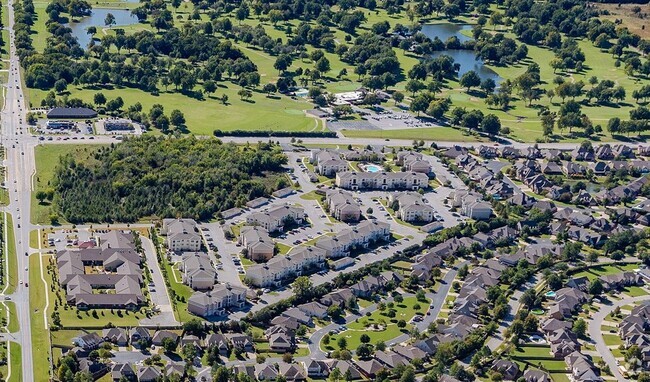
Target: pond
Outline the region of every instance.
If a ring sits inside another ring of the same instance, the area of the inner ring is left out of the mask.
[[[483,61],[477,58],[472,50],[459,50],[453,49],[451,50],[437,51],[432,54],[433,58],[443,55],[448,55],[452,57],[456,63],[460,64],[460,69],[458,75],[459,78],[468,71],[475,70],[482,79],[491,78],[498,84],[502,80],[499,75],[483,63]],[[467,25],[460,25],[444,23],[445,24],[433,24],[423,25],[422,29],[422,33],[433,40],[436,36],[443,42],[455,35],[461,43],[472,40],[472,38],[467,36],[461,32],[471,30],[473,26]]]
[[[91,15],[80,19],[76,22],[72,22],[67,25],[72,29],[72,33],[77,39],[81,47],[86,49],[91,40],[91,36],[87,34],[87,28],[91,26],[97,27],[99,37],[104,34],[100,30],[105,27],[105,18],[110,12],[115,18],[115,27],[132,25],[138,23],[138,18],[132,15],[130,10],[118,9],[103,9],[99,8],[93,10]]]

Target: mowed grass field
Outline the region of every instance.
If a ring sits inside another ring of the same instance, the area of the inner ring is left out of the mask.
[[[36,172],[36,180],[34,192],[32,192],[31,213],[31,219],[34,224],[50,224],[50,220],[49,216],[53,209],[49,203],[40,204],[35,195],[37,191],[44,191],[51,187],[55,169],[59,162],[59,158],[70,153],[75,153],[76,157],[80,159],[87,158],[94,149],[103,146],[100,144],[87,144],[83,145],[65,144],[49,144],[45,145],[40,145],[35,148]],[[58,223],[65,223],[61,219]]]
[[[322,130],[322,124],[318,119],[306,117],[304,110],[311,109],[312,105],[301,99],[293,100],[285,96],[274,98],[269,98],[263,93],[257,91],[249,101],[242,101],[236,93],[242,88],[227,82],[221,83],[217,93],[204,100],[200,100],[172,91],[165,92],[163,87],[159,97],[134,88],[93,89],[73,87],[68,88],[70,98],[79,98],[91,104],[95,94],[101,92],[110,100],[121,96],[127,107],[138,102],[142,103],[144,111],[149,111],[153,104],[160,104],[164,106],[165,114],[169,115],[176,108],[184,113],[186,120],[186,124],[190,132],[199,135],[211,135],[215,129],[228,130],[242,129],[247,130],[297,131]],[[38,107],[47,94],[45,90],[29,89],[29,99],[33,107]],[[228,104],[224,105],[215,97],[220,97],[225,93],[228,97]]]

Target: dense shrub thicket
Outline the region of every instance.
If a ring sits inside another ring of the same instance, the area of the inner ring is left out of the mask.
[[[167,217],[192,217],[199,220],[208,219],[221,211],[244,203],[252,198],[267,195],[275,189],[286,186],[287,178],[279,173],[287,160],[277,146],[261,143],[254,147],[239,147],[233,144],[224,144],[216,139],[198,139],[194,138],[170,139],[155,137],[143,137],[126,140],[120,144],[98,149],[91,160],[81,162],[71,154],[61,158],[54,175],[55,205],[67,220],[74,223],[87,222],[108,222],[113,221],[132,222],[146,216]]]

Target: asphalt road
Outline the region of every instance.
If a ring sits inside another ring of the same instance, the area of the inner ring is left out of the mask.
[[[9,49],[10,54],[8,74],[8,82],[4,97],[5,102],[1,117],[1,131],[0,139],[6,151],[4,165],[7,170],[6,185],[9,192],[10,204],[3,210],[12,214],[13,218],[18,269],[18,277],[21,282],[17,286],[15,292],[9,296],[16,304],[20,331],[14,334],[16,342],[21,345],[22,353],[22,375],[23,381],[34,381],[32,354],[29,296],[28,283],[40,283],[40,280],[29,280],[28,265],[28,257],[24,255],[31,251],[29,247],[30,217],[30,208],[32,184],[32,176],[35,170],[34,145],[27,143],[29,136],[25,122],[26,108],[21,87],[20,72],[20,67],[14,43],[14,21],[13,0],[9,0],[7,9],[8,15],[8,23],[7,28],[10,34]]]

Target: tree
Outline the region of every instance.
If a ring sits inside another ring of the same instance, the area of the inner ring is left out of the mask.
[[[330,71],[330,64],[329,60],[325,57],[321,57],[316,63],[315,66],[316,70],[317,70],[322,73],[326,73]]]
[[[537,300],[537,296],[536,293],[534,289],[527,289],[522,295],[520,299],[520,301],[523,305],[529,307],[527,308],[531,308],[536,305]]]
[[[43,203],[47,196],[46,192],[42,190],[40,190],[35,193],[35,196],[39,202],[39,204],[43,204]]]
[[[306,276],[300,276],[293,282],[292,287],[293,292],[299,302],[300,301],[306,300],[311,297],[313,290],[313,284],[310,279]]]
[[[104,22],[106,27],[111,27],[116,24],[116,20],[115,17],[112,13],[108,13],[105,18]]]
[[[460,80],[459,83],[462,87],[466,87],[468,92],[470,91],[471,87],[479,86],[481,84],[481,80],[479,76],[476,71],[472,70],[471,70],[463,74],[463,75]]]
[[[398,329],[399,328],[405,328],[406,326],[406,321],[402,319],[397,322]]]
[[[341,337],[337,340],[337,344],[340,349],[346,349],[347,345],[347,341],[345,337]]]
[[[404,100],[404,94],[398,91],[397,90],[394,94],[393,92],[393,96],[392,96],[394,100],[396,105]]]
[[[487,114],[483,119],[481,123],[481,130],[486,133],[490,135],[497,135],[501,128],[501,124],[500,120],[496,115],[492,114]]]
[[[271,9],[268,14],[269,20],[275,27],[279,22],[284,20],[284,17],[281,11],[276,9]]]
[[[208,96],[213,93],[217,90],[217,85],[215,81],[211,80],[208,80],[203,83],[203,88],[205,93],[209,95]]]
[[[367,334],[365,333],[360,336],[360,341],[363,343],[369,343],[371,340],[370,336]]]
[[[246,100],[252,97],[252,91],[251,91],[247,89],[240,89],[237,94],[240,96],[240,100]]]
[[[177,347],[177,342],[172,339],[173,338],[165,337],[162,341],[162,346],[166,354],[167,353],[173,353],[176,351]]]
[[[67,89],[67,85],[68,85],[67,81],[64,79],[60,79],[55,82],[54,87],[57,93],[61,93]]]
[[[277,88],[275,84],[271,83],[268,83],[264,85],[262,90],[266,93],[267,93],[267,96],[269,96],[277,91]]]
[[[94,103],[99,106],[100,105],[104,105],[106,102],[106,97],[102,94],[104,93],[96,93],[94,96]]]
[[[595,296],[599,295],[603,292],[603,287],[602,282],[598,279],[594,279],[589,286],[589,293]]]
[[[362,343],[357,347],[356,354],[358,357],[362,359],[370,357],[370,356],[372,352],[372,346],[366,343]]]
[[[223,105],[227,105],[229,97],[227,96],[229,95],[223,94],[221,97],[221,101]]]
[[[555,115],[551,113],[549,113],[542,116],[541,120],[543,131],[543,135],[546,137],[550,137],[553,133],[553,131],[555,123]]]
[[[178,128],[183,127],[186,121],[184,115],[180,110],[176,109],[171,111],[170,118],[171,124]]]
[[[486,95],[493,92],[496,87],[496,85],[495,81],[491,78],[487,78],[481,82],[480,87],[486,94]]]
[[[587,329],[587,325],[584,319],[580,318],[574,322],[572,330],[578,337],[584,337]]]

